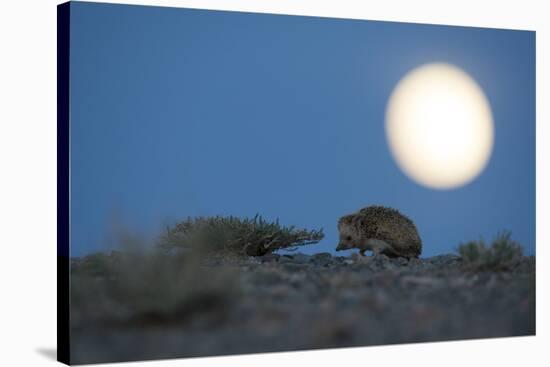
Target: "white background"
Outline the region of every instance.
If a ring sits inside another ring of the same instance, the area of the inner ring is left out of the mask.
[[[55,364],[56,334],[56,7],[57,1],[7,0],[0,4],[0,309],[0,366],[38,366]],[[549,221],[549,112],[549,101],[550,35],[548,11],[543,8],[546,1],[476,1],[408,0],[362,1],[250,0],[152,1],[129,1],[130,3],[168,5],[173,6],[368,19],[537,30],[537,311],[537,336],[461,342],[450,342],[257,355],[173,360],[153,362],[130,363],[131,366],[232,366],[331,365],[362,366],[368,365],[475,366],[491,365],[506,366],[548,366],[550,362],[548,315],[548,258]]]

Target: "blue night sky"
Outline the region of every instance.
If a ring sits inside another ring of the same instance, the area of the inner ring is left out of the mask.
[[[188,216],[224,215],[253,216],[258,212],[270,219],[280,218],[281,223],[310,228],[324,227],[326,238],[317,245],[302,248],[303,253],[333,251],[337,242],[337,219],[366,205],[379,204],[395,207],[415,221],[424,244],[423,257],[454,251],[460,242],[482,237],[489,241],[500,230],[508,228],[530,255],[535,253],[535,32],[259,14],[72,2],[71,11],[71,250],[73,257],[107,248],[114,221],[150,237],[158,233],[165,225]],[[465,70],[479,83],[490,101],[495,125],[495,146],[486,170],[471,183],[455,190],[440,191],[419,186],[402,173],[389,152],[384,129],[386,103],[391,92],[404,73],[422,64],[437,61],[451,63]]]

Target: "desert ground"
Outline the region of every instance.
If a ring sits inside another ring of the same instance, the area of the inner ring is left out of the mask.
[[[270,254],[259,257],[190,259],[190,255],[176,256],[129,256],[115,252],[98,256],[72,259],[71,356],[72,363],[83,363],[255,353],[390,344],[533,335],[535,331],[535,257],[523,256],[505,269],[474,267],[457,254],[451,254],[417,259],[389,258],[384,255],[363,257],[356,255],[347,257],[321,253],[306,255],[302,253]]]

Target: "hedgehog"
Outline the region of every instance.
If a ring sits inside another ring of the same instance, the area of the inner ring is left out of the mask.
[[[355,213],[341,217],[338,222],[339,238],[339,242],[336,251],[358,248],[361,255],[365,256],[365,251],[369,250],[373,252],[373,255],[382,254],[392,257],[417,258],[421,253],[422,247],[422,243],[414,223],[408,218],[395,209],[382,206],[370,206],[359,210]]]

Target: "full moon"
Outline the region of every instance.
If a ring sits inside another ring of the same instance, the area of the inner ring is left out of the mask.
[[[491,109],[485,94],[475,80],[460,68],[446,63],[431,63],[420,66],[406,74],[399,82],[390,96],[386,112],[386,135],[391,152],[401,170],[414,181],[427,187],[439,189],[450,189],[462,186],[470,182],[480,174],[487,164],[493,148],[494,130]]]

